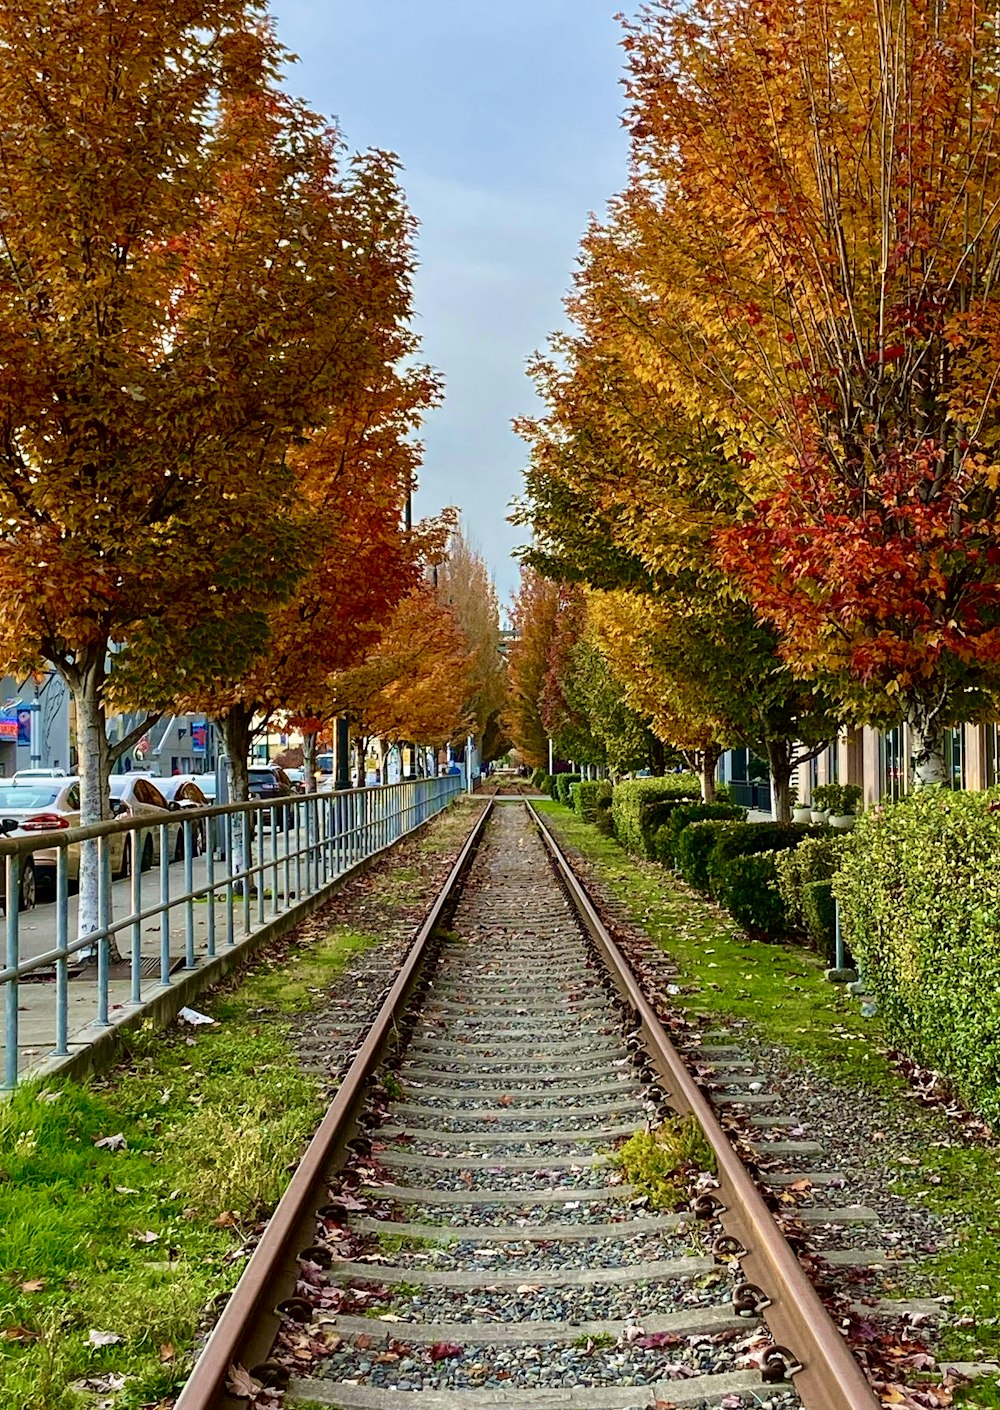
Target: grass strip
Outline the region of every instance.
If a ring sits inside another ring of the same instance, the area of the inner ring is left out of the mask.
[[[971,1144],[942,1113],[913,1107],[905,1084],[889,1062],[878,1018],[861,1019],[858,1000],[825,980],[823,962],[808,950],[753,941],[717,907],[676,880],[666,868],[631,857],[613,840],[558,803],[532,800],[562,844],[581,853],[602,885],[627,907],[632,919],[676,962],[681,990],[673,1002],[704,1028],[713,1018],[749,1023],[757,1035],[785,1053],[790,1066],[800,1063],[855,1091],[860,1103],[869,1092],[898,1103],[912,1132],[912,1144],[901,1153],[913,1162],[913,1175],[899,1179],[895,1191],[945,1217],[959,1231],[951,1247],[915,1265],[901,1293],[954,1298],[938,1348],[940,1361],[999,1361],[1000,1355],[1000,1153],[995,1145]],[[1000,1409],[1000,1378],[987,1377],[956,1393],[956,1401],[972,1410]]]

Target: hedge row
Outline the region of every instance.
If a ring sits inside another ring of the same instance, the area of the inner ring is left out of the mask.
[[[693,774],[678,774],[661,777],[635,779],[619,783],[614,787],[611,809],[615,836],[626,849],[647,859],[653,859],[655,855],[653,839],[654,833],[666,820],[671,809],[681,802],[699,801],[701,795],[699,779]]]
[[[803,933],[831,964],[834,958],[834,906],[831,881],[847,844],[848,834],[831,834],[827,828],[787,824],[746,822],[746,810],[723,798],[709,805],[701,801],[697,776],[682,775],[624,781],[613,788],[607,781],[572,781],[568,786],[568,798],[578,815],[605,832],[612,832],[627,850],[679,869],[691,886],[714,895],[747,930],[770,940]]]
[[[997,794],[924,789],[893,805],[867,812],[859,819],[834,884],[845,932],[882,1017],[891,1042],[918,1062],[949,1075],[965,1099],[993,1123],[1000,1121],[1000,878],[996,859],[1000,856],[1000,815],[990,811]]]

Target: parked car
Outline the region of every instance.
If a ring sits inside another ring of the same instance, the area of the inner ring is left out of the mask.
[[[217,796],[217,783],[215,774],[211,772],[202,774],[187,774],[175,775],[168,779],[158,779],[158,785],[192,783],[196,786],[206,800],[204,806],[214,806]]]
[[[0,820],[16,820],[18,825],[17,835],[58,831],[80,826],[80,795],[79,780],[73,777],[57,778],[37,779],[0,785]],[[34,886],[52,889],[55,882],[58,848],[52,847],[36,851],[33,855]],[[127,875],[127,838],[119,833],[110,839],[110,860],[113,874],[120,876]],[[68,877],[72,880],[79,879],[79,844],[71,844],[67,850]]]
[[[201,784],[210,780],[214,796],[214,776],[173,775],[156,780],[156,786],[168,803],[181,811],[211,806],[213,800],[207,796]],[[194,856],[204,854],[206,843],[206,820],[200,820],[192,829]],[[181,822],[175,852],[175,860],[183,859],[185,836],[183,822]]]
[[[305,769],[301,768],[291,767],[284,770],[292,785],[295,792],[300,793],[304,792]]]
[[[30,768],[16,771],[12,777],[12,783],[29,782],[39,780],[46,780],[54,778],[64,778],[68,776],[65,770],[58,768]]]
[[[33,854],[22,858],[18,889],[18,911],[32,910],[36,904],[37,894],[36,874]],[[25,835],[18,818],[0,814],[0,837],[17,837]],[[6,914],[6,866],[4,862],[0,867],[0,906]]]
[[[157,786],[149,777],[133,773],[111,776],[110,787],[112,807],[115,815],[132,817],[149,823],[149,831],[140,831],[137,835],[141,870],[147,870],[160,860],[161,823],[168,822],[168,856],[173,860],[178,854],[178,845],[183,848],[183,828],[178,820],[170,815],[178,811],[169,804]],[[126,836],[126,868],[119,874],[128,875],[131,868],[131,837]]]
[[[296,790],[284,769],[276,765],[251,765],[249,769],[249,795],[251,799],[261,799],[273,801],[286,797],[295,797]],[[293,809],[289,807],[277,811],[277,826],[280,831],[290,822],[293,816]],[[270,826],[270,812],[264,810],[262,820],[263,826]]]

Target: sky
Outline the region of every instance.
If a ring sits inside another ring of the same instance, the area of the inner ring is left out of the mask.
[[[510,552],[527,534],[506,522],[510,501],[518,493],[527,450],[510,428],[511,419],[538,407],[524,369],[526,360],[564,320],[561,301],[570,286],[578,245],[590,211],[600,212],[626,179],[626,142],[621,126],[621,54],[613,0],[271,0],[280,40],[301,59],[288,76],[288,87],[316,110],[337,119],[351,148],[386,148],[400,155],[408,203],[421,224],[414,301],[423,357],[445,375],[446,401],[427,418],[423,438],[427,449],[413,512],[426,516],[451,503],[460,507],[468,536],[485,557],[504,603],[516,588],[517,568]]]

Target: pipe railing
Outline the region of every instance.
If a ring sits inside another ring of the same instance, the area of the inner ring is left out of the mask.
[[[5,954],[0,976],[4,989],[4,1090],[18,1085],[22,1008],[32,1012],[32,1052],[47,1048],[46,1057],[59,1059],[111,1026],[112,999],[118,1012],[128,1013],[170,984],[177,969],[190,972],[314,896],[355,865],[381,851],[443,809],[462,791],[459,776],[445,776],[340,792],[308,794],[197,809],[178,808],[157,818],[146,815],[0,840],[6,898],[19,898],[25,858],[54,853],[52,905],[21,913],[14,899],[6,903]],[[97,841],[96,923],[82,928],[71,907],[70,872],[78,870],[81,842]],[[115,884],[110,867],[115,838],[128,834],[129,877]],[[71,1034],[71,978],[76,998],[87,983],[93,1016]],[[26,916],[32,916],[31,930],[48,929],[52,935],[26,946]],[[155,870],[143,872],[151,838]],[[113,993],[110,985],[120,978],[126,983]],[[144,953],[144,937],[158,935]],[[30,1003],[25,1006],[26,981],[30,979]]]

